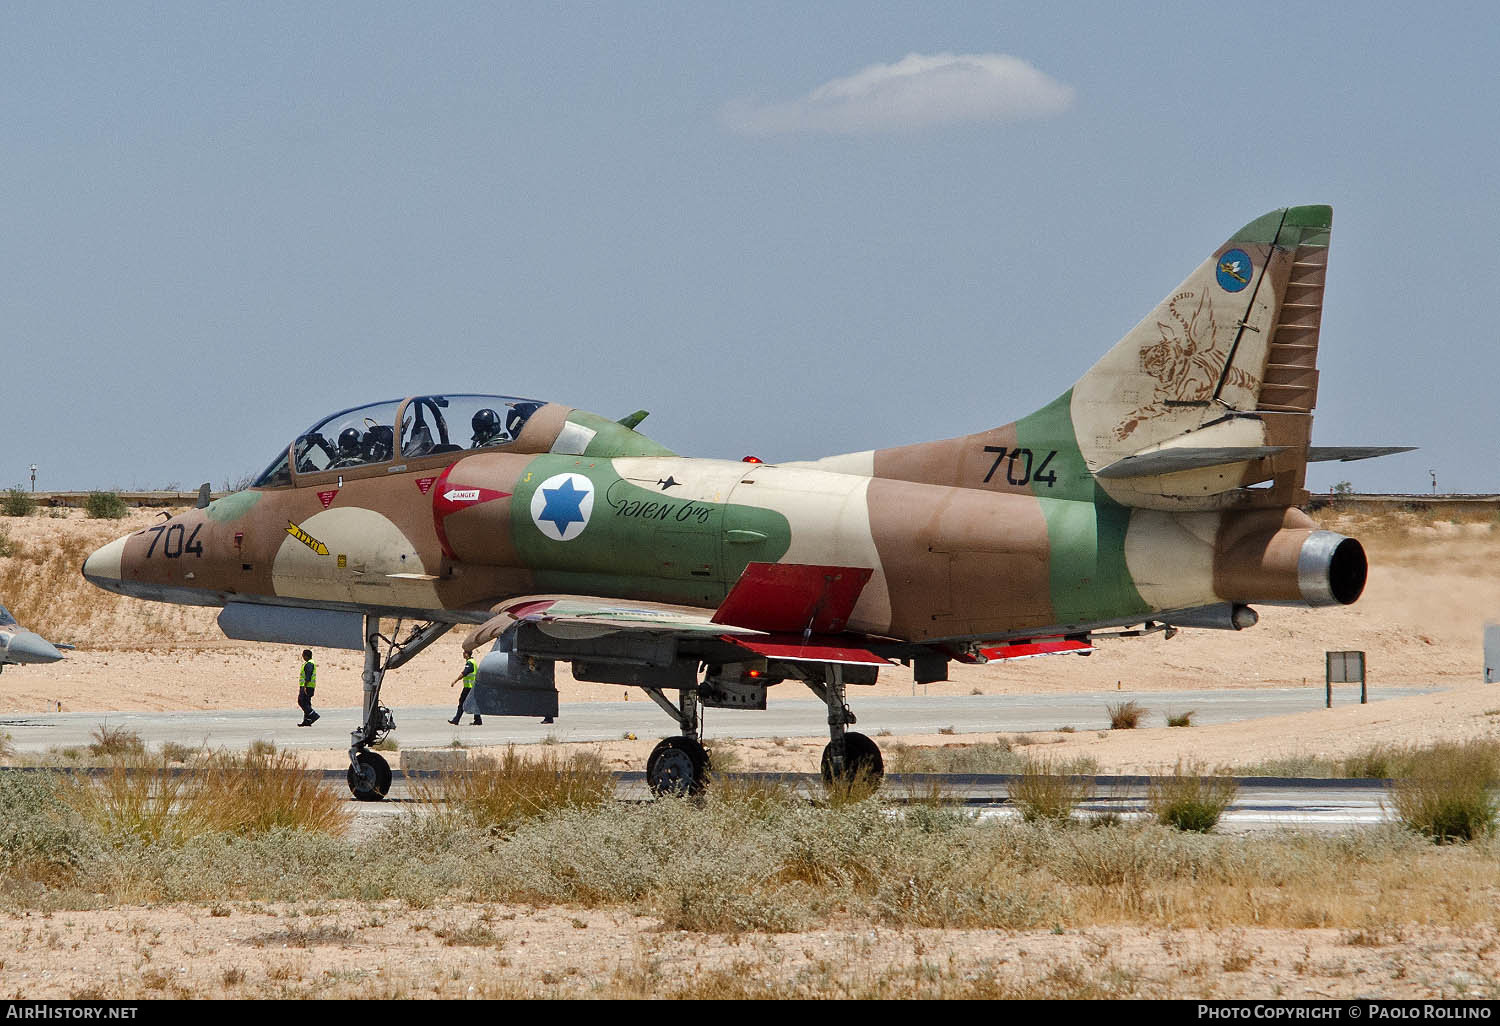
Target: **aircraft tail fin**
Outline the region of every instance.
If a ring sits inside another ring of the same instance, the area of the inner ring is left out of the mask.
[[[1318,385],[1317,357],[1331,223],[1330,206],[1298,206],[1274,211],[1247,224],[1222,244],[1077,382],[1068,397],[1069,414],[1083,461],[1107,492],[1126,505],[1220,505],[1214,499],[1269,480],[1276,505],[1300,502]]]
[[[1102,493],[1123,506],[1171,510],[1293,506],[1303,504],[1306,466],[1310,460],[1363,458],[1401,449],[1309,449],[1319,381],[1317,361],[1332,214],[1329,206],[1309,205],[1279,209],[1251,221],[1219,246],[1065,393],[1039,410],[1010,424],[958,438],[828,457],[799,465],[849,474],[1088,501]]]

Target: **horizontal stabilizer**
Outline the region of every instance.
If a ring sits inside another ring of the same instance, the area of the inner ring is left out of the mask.
[[[1286,446],[1220,446],[1216,447],[1172,447],[1131,455],[1117,461],[1097,472],[1097,477],[1109,479],[1157,476],[1220,466],[1226,466],[1274,456],[1291,448]],[[1398,446],[1379,447],[1309,447],[1307,462],[1350,461],[1366,459],[1412,450],[1416,447]]]
[[[1321,462],[1334,461],[1349,462],[1415,450],[1415,446],[1387,446],[1385,447],[1309,447],[1308,454],[1308,462]]]
[[[1107,479],[1156,476],[1211,467],[1229,465],[1276,455],[1287,448],[1279,446],[1223,446],[1202,448],[1176,447],[1127,456],[1098,471],[1096,476]]]

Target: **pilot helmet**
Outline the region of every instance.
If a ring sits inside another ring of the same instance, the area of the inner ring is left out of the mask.
[[[506,427],[511,437],[518,435],[528,419],[542,404],[534,402],[515,402],[506,404],[510,407],[507,417]]]
[[[475,413],[471,422],[474,434],[471,441],[475,444],[481,444],[490,440],[500,433],[501,419],[494,409],[484,408]]]
[[[362,436],[358,429],[349,426],[340,433],[338,443],[340,457],[351,457],[359,454],[362,444]]]

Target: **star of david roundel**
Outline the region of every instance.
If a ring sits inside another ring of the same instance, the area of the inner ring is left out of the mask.
[[[542,482],[532,497],[530,511],[533,522],[545,536],[555,541],[570,541],[582,534],[590,519],[594,502],[594,489],[591,481],[581,474],[565,473],[551,477]]]

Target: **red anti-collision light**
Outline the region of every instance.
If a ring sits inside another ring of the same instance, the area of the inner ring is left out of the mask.
[[[742,458],[742,462],[756,464],[762,464],[764,460],[752,455],[748,455]]]

